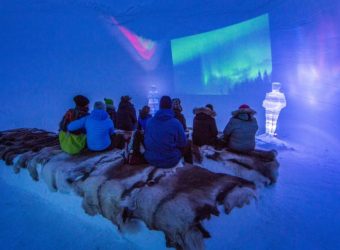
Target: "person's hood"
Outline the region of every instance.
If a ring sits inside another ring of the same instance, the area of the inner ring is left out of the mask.
[[[245,113],[241,113],[233,117],[243,121],[248,121],[252,120],[253,116],[253,115]]]
[[[232,114],[233,117],[244,121],[249,121],[253,119],[253,117],[256,113],[256,111],[250,108],[240,108],[240,109],[233,111]]]
[[[239,115],[240,114],[247,114],[252,116],[256,114],[256,111],[250,108],[244,108],[236,110],[231,113],[233,117],[234,116],[235,117]]]
[[[208,108],[204,107],[199,107],[201,108],[195,108],[193,111],[193,112],[195,115],[204,114],[209,116],[214,117],[216,116],[216,112]]]
[[[99,110],[94,110],[92,111],[90,117],[92,118],[90,119],[99,120],[106,120],[108,117],[108,113],[106,111],[102,110],[97,109]]]
[[[156,120],[164,121],[174,118],[174,113],[172,109],[161,109],[157,111],[154,117],[155,117]]]
[[[132,103],[128,101],[122,101],[119,103],[119,107],[117,108],[121,109],[125,109],[128,108],[133,107]]]

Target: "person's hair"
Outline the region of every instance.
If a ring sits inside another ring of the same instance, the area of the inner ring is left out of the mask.
[[[150,107],[146,105],[142,107],[144,108],[141,109],[141,112],[145,113],[149,113],[150,111]]]
[[[175,98],[173,99],[172,100],[172,109],[176,111],[182,112],[183,108],[182,110],[181,101],[179,98]]]
[[[170,96],[162,96],[160,100],[159,107],[161,109],[171,109],[172,107],[172,101]]]

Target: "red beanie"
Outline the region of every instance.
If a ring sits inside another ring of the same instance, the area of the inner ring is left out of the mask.
[[[243,105],[239,106],[239,109],[249,109],[250,108],[249,105],[245,104],[241,104]]]

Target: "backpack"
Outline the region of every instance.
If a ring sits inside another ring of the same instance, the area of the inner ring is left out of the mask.
[[[86,135],[84,134],[80,134],[78,135],[66,132],[62,130],[59,133],[59,141],[61,149],[65,152],[72,155],[80,153],[85,147],[86,145]]]
[[[145,150],[144,147],[144,137],[140,130],[138,130],[134,132],[129,143],[128,148],[127,163],[131,165],[135,165],[146,164],[147,162],[144,157],[143,154]]]

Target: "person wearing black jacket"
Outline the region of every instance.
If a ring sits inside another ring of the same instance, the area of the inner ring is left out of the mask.
[[[138,120],[138,130],[142,130],[145,131],[147,122],[151,117],[152,119],[152,115],[150,113],[150,108],[149,106],[145,106],[140,110]]]
[[[198,146],[207,145],[215,146],[217,141],[217,136],[218,132],[215,119],[216,114],[212,109],[212,105],[208,105],[205,107],[197,108],[193,111],[195,115],[193,123],[193,135],[192,133],[193,144]]]
[[[104,99],[106,106],[106,111],[109,115],[109,116],[113,122],[115,129],[116,127],[116,110],[114,106],[113,100],[109,98],[104,98]]]
[[[65,152],[72,155],[80,153],[86,146],[86,134],[87,132],[85,128],[81,128],[74,130],[70,133],[68,131],[68,125],[73,122],[89,116],[89,106],[88,108],[89,100],[86,96],[78,95],[73,98],[75,105],[75,107],[68,110],[64,115],[62,119],[59,124],[59,141],[61,149]]]
[[[117,129],[128,131],[132,131],[136,129],[137,121],[136,115],[136,111],[132,103],[131,102],[131,97],[127,96],[122,96],[118,108],[116,118],[116,125]]]
[[[89,115],[89,109],[88,105],[90,100],[86,97],[82,95],[78,95],[73,98],[73,100],[75,104],[75,108],[72,108],[67,111],[63,117],[59,124],[59,131],[63,131],[66,132],[68,124],[75,120],[77,120],[84,117]],[[73,134],[84,134],[87,132],[83,129],[79,129],[81,130],[74,131]]]
[[[182,125],[184,130],[186,131],[187,129],[186,120],[183,114],[182,113],[183,109],[181,105],[181,102],[179,98],[176,98],[172,99],[172,109],[175,115],[175,118],[180,121],[180,122]]]

